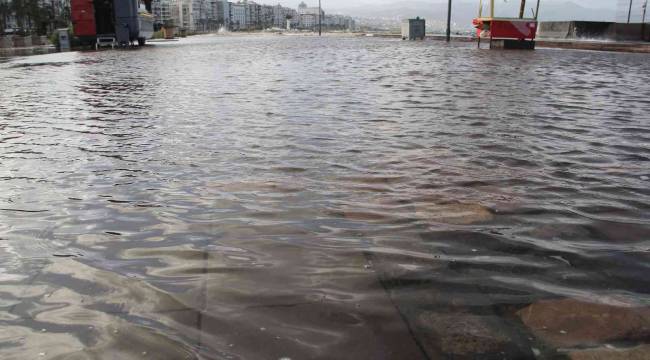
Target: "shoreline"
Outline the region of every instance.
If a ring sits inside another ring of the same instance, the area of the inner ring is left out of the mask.
[[[581,40],[559,39],[538,39],[536,42],[536,48],[544,48],[567,49],[597,51],[638,53],[650,53],[650,42],[632,42],[601,40]],[[214,33],[206,33],[190,35],[190,36],[211,35],[235,36],[242,35],[257,35],[261,34],[272,35],[295,36],[319,36],[315,33],[309,32],[275,32],[254,31],[250,32],[232,32],[224,34]],[[402,39],[401,34],[391,33],[338,32],[324,32],[323,36],[376,37],[381,38]],[[477,38],[465,35],[452,35],[451,40],[455,42],[469,42],[476,43]],[[441,34],[427,34],[424,40],[442,41],[446,41],[446,36]]]
[[[33,55],[49,54],[50,53],[58,52],[56,47],[52,45],[38,45],[40,46],[20,47],[6,47],[0,48],[0,57],[26,56]]]
[[[650,53],[650,42],[630,42],[599,40],[579,40],[557,39],[538,39],[536,42],[536,47],[541,48],[571,49],[580,50],[618,52],[641,53]],[[476,38],[467,36],[452,35],[451,40],[455,42],[476,42]],[[432,34],[425,36],[425,40],[446,41],[445,35]],[[401,34],[372,34],[371,37],[396,38],[401,39]]]
[[[650,53],[650,42],[631,42],[600,40],[580,40],[558,39],[538,39],[536,42],[536,48],[566,49],[596,51],[638,53]],[[20,47],[6,47],[0,48],[0,57],[23,56],[45,54],[57,52],[57,48],[52,45],[40,45],[42,46]],[[302,36],[309,37],[314,36],[318,36],[317,33],[307,32],[294,32],[238,31],[239,32],[217,33],[200,33],[189,35],[186,37],[203,36],[238,36],[261,35]],[[396,39],[401,39],[401,35],[394,33],[374,33],[352,32],[324,32],[323,36],[360,37],[372,37]],[[477,38],[464,35],[451,35],[451,41],[456,42],[475,43]],[[446,41],[445,35],[435,34],[427,34],[424,41]],[[179,41],[184,37],[178,37],[171,39],[151,39],[146,42],[150,43],[172,42]],[[73,51],[82,49],[71,49]]]

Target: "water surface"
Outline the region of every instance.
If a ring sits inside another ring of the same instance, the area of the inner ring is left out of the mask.
[[[650,85],[650,63],[645,55],[541,49],[533,52],[476,50],[473,45],[344,37],[251,36],[201,36],[130,51],[72,52],[0,60],[0,357],[8,359],[43,358],[268,359],[325,359],[550,358],[650,344]]]

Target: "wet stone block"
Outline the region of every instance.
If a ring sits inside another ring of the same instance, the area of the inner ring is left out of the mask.
[[[532,355],[521,348],[502,325],[497,317],[492,315],[478,315],[466,313],[447,313],[423,312],[416,318],[415,330],[428,353],[433,359],[437,356],[459,358],[479,358],[483,359],[524,358]]]
[[[576,351],[569,353],[568,357],[572,360],[647,360],[650,356],[650,345],[636,346],[638,347],[620,349],[618,348],[601,348]]]
[[[646,341],[650,339],[650,307],[628,307],[589,303],[572,299],[563,299],[559,300],[545,300],[530,305],[517,313],[523,323],[539,338],[549,345],[558,348],[569,348],[587,346],[597,346],[609,341]]]

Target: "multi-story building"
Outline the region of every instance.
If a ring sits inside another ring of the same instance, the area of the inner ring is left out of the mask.
[[[211,13],[210,6],[210,0],[190,0],[190,24],[188,29],[191,31],[205,31],[209,30],[208,27],[209,17]]]
[[[293,9],[289,9],[288,15],[289,13],[290,27],[294,29],[299,27],[300,21],[300,17],[297,11],[298,10]]]
[[[260,18],[260,24],[261,28],[266,29],[270,28],[274,26],[274,7],[269,5],[262,5],[261,7]]]
[[[306,29],[315,30],[320,21],[324,19],[325,14],[322,10],[317,7],[309,7],[303,2],[301,2],[298,8],[299,24],[299,28]]]
[[[319,19],[319,12],[317,7],[308,7],[303,1],[297,11],[279,4],[274,6],[258,4],[252,1],[239,1],[235,3],[224,0],[152,0],[152,11],[156,23],[163,25],[174,26],[190,32],[215,31],[224,28],[230,30],[242,30],[265,29],[273,27],[285,29],[289,20],[291,28],[297,28],[313,30],[317,28]],[[320,17],[323,22],[323,29],[338,30],[353,29],[355,25],[352,18],[340,15],[327,15],[321,10]],[[63,3],[69,3],[69,0],[52,0]]]
[[[290,20],[290,22],[295,28],[295,25],[299,20],[296,10],[286,7],[284,7],[279,4],[273,7],[273,26],[275,27],[284,29],[286,26],[287,20]]]
[[[161,24],[165,24],[179,27],[179,28],[193,32],[200,31],[216,30],[218,28],[213,20],[216,11],[213,7],[214,5],[213,0],[152,0],[152,12],[156,23]]]
[[[323,27],[329,30],[354,30],[356,26],[354,19],[348,16],[338,15],[326,15],[323,20]]]
[[[230,3],[230,22],[232,30],[244,30],[248,29],[248,6],[243,3]]]
[[[168,26],[180,26],[180,5],[178,0],[152,0],[152,14],[154,18],[155,23]]]
[[[218,9],[217,20],[220,25],[225,29],[231,29],[231,3],[226,0],[219,0],[217,3]]]
[[[285,24],[284,19],[286,19],[286,16],[283,10],[286,9],[279,4],[274,6],[273,7],[273,17],[274,21],[273,26],[279,28],[284,28]]]
[[[192,13],[191,4],[192,6],[192,0],[180,0],[178,4],[179,6],[179,21],[177,25],[180,28],[185,30],[190,29],[192,21],[191,15]]]
[[[260,21],[261,5],[251,1],[244,1],[247,7],[248,23],[248,29],[258,29],[260,26]]]
[[[245,0],[239,0],[235,3],[224,0],[152,0],[151,9],[157,24],[177,27],[181,30],[193,32],[215,31],[221,28],[236,30],[268,29],[272,27],[284,29],[288,24],[292,28],[315,30],[321,20],[324,29],[338,30],[355,29],[356,23],[352,18],[339,15],[327,15],[316,7],[308,7],[303,1],[297,10],[285,7],[279,4],[274,6],[259,4],[253,1]],[[44,27],[43,22],[35,23],[31,21],[29,16],[18,17],[11,11],[9,6],[10,2],[19,0],[0,0],[0,27],[12,29],[18,28],[28,31],[42,33]],[[70,6],[70,0],[37,0],[38,6],[49,11],[50,24],[45,25],[47,33],[58,27],[66,26],[69,22]]]
[[[316,14],[301,14],[300,17],[300,26],[303,30],[304,29],[314,30],[318,24],[319,24],[318,19]]]
[[[219,19],[220,19],[219,12],[219,2],[222,0],[208,0],[209,4],[208,26],[210,30],[215,30],[219,28],[220,24]]]

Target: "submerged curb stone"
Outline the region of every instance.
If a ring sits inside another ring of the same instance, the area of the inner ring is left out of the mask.
[[[572,299],[540,301],[518,311],[517,314],[525,325],[539,338],[548,344],[557,348],[570,348],[588,346],[599,346],[606,342],[615,341],[642,341],[650,339],[650,307],[623,307],[585,302]]]

